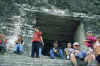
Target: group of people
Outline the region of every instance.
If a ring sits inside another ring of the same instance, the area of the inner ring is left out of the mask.
[[[66,58],[67,60],[71,60],[74,66],[78,66],[78,65],[80,66],[80,64],[83,64],[83,66],[87,66],[86,65],[91,63],[93,60],[97,60],[98,64],[100,64],[100,36],[96,37],[92,35],[94,34],[92,32],[88,32],[88,34],[86,38],[87,39],[83,41],[84,44],[88,49],[89,50],[85,50],[81,48],[81,44],[78,42],[73,42],[73,45],[71,42],[67,42],[66,45],[66,46],[67,47],[63,48],[58,47],[59,45],[57,41],[54,41],[53,47],[51,48],[50,49],[49,54],[51,59],[55,59],[55,57],[60,57],[62,59]],[[39,58],[41,56],[42,52],[42,47],[44,46],[43,37],[42,39],[42,34],[37,27],[34,27],[34,32],[32,40],[32,46],[31,57],[34,58],[34,57]],[[15,42],[16,45],[14,49],[14,52],[20,54],[24,53],[24,43],[23,39],[21,35],[18,35],[18,38]],[[0,52],[5,52],[7,48],[10,48],[6,46],[7,40],[4,34],[0,34]]]
[[[18,38],[15,42],[15,47],[13,49],[14,52],[18,54],[22,54],[24,51],[24,46],[23,48],[24,43],[21,35],[18,35]],[[4,54],[8,49],[9,51],[9,47],[7,45],[8,40],[6,38],[5,34],[0,34],[0,53]]]
[[[74,66],[78,66],[79,65],[80,66],[80,64],[84,66],[85,65],[86,66],[88,63],[88,65],[92,63],[91,62],[94,60],[97,60],[98,64],[100,64],[100,49],[99,51],[100,45],[100,36],[96,37],[97,36],[94,36],[92,31],[89,31],[87,35],[86,40],[83,40],[83,43],[87,48],[89,50],[85,50],[81,48],[81,44],[78,42],[73,42],[73,44],[70,42],[66,43],[67,47],[66,45],[66,48],[62,48],[58,46],[60,46],[58,42],[56,41],[55,40],[52,48],[50,48],[49,54],[51,59],[54,59],[56,57],[61,57],[59,58],[64,59],[66,57],[67,60],[71,60]],[[37,58],[41,56],[41,49],[42,51],[41,44],[43,47],[44,43],[42,38],[42,34],[36,26],[34,29],[34,31],[35,31],[33,36],[32,45],[32,50],[31,57],[35,57],[35,52],[36,54],[36,56]]]
[[[98,62],[98,66],[100,66],[99,63],[100,65],[100,36],[97,36],[97,37],[93,35],[93,32],[89,31],[87,35],[86,40],[83,40],[83,43],[86,48],[87,46],[87,51],[86,49],[82,49],[81,44],[78,42],[74,42],[73,44],[70,42],[66,43],[67,47],[66,45],[66,48],[62,48],[64,49],[58,47],[59,45],[57,41],[55,41],[53,45],[54,45],[54,47],[50,49],[50,58],[53,59],[56,57],[54,56],[58,56],[63,59],[64,59],[64,56],[67,60],[71,60],[74,66],[83,66],[90,65],[91,66],[91,62],[94,60],[96,60]]]

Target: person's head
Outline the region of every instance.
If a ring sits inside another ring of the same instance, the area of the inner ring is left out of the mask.
[[[2,34],[2,39],[5,39],[6,38],[5,34]]]
[[[18,35],[18,41],[22,40],[22,36],[20,35]]]
[[[100,36],[98,36],[97,39],[98,42],[100,42]]]
[[[89,36],[93,36],[93,32],[92,31],[88,31],[87,34]]]
[[[72,46],[72,44],[71,43],[67,43],[67,48],[71,48]]]
[[[0,41],[2,38],[2,34],[0,34]]]
[[[73,47],[75,49],[80,49],[80,44],[78,42],[74,42]]]
[[[36,27],[33,27],[34,31],[37,32],[40,30]]]
[[[2,40],[6,38],[4,34],[0,34],[0,39]]]

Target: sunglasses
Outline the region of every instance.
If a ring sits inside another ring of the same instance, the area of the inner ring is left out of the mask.
[[[76,46],[81,46],[79,45],[73,45]]]

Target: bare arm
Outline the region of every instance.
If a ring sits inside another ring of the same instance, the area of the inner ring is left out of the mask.
[[[24,45],[24,41],[23,43],[20,45]]]
[[[41,39],[42,44],[44,47],[44,44],[42,36],[40,37]]]
[[[84,42],[89,41],[91,40],[83,40]]]

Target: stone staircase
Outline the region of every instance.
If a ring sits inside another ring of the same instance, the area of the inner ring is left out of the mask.
[[[8,54],[8,53],[4,55],[0,55],[0,66],[72,66],[71,62],[69,60],[57,59],[50,59],[50,58],[46,56],[42,56],[41,58],[33,58],[21,55],[12,54]]]
[[[0,55],[0,66],[73,66],[70,60],[58,59],[60,58],[55,59],[51,59],[47,56],[42,56],[39,58],[33,58],[23,55],[19,55],[11,53],[5,53],[4,55]],[[96,66],[97,63],[94,61],[89,65],[87,66]]]

